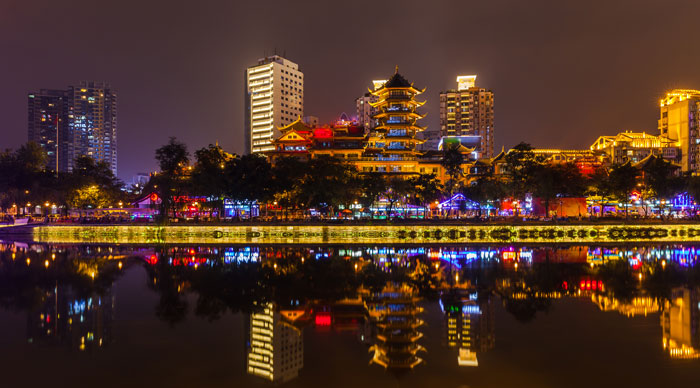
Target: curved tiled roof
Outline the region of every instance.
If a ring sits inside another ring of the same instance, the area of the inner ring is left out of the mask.
[[[405,79],[402,75],[397,72],[384,84],[384,87],[388,88],[395,87],[411,87],[412,85],[409,81]]]

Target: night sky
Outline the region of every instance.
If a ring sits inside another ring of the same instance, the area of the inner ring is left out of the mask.
[[[420,87],[426,87],[425,125],[438,130],[438,92],[454,86],[457,74],[478,74],[477,84],[495,91],[496,147],[511,146],[524,140],[538,147],[586,148],[601,134],[613,134],[625,129],[657,133],[658,100],[668,88],[700,88],[700,37],[697,32],[700,1],[539,1],[535,0],[445,1],[432,0],[414,1],[196,1],[0,0],[0,148],[15,147],[27,140],[27,93],[42,88],[62,88],[82,80],[108,81],[118,92],[118,166],[120,178],[130,181],[132,174],[154,170],[153,150],[173,135],[187,142],[191,151],[218,140],[227,151],[243,152],[243,69],[275,50],[298,63],[305,76],[305,112],[329,123],[343,112],[354,114],[354,99],[371,86],[371,79],[390,77],[396,64],[404,76]]]

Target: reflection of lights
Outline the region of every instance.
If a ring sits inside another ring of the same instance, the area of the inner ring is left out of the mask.
[[[465,305],[463,306],[462,307],[462,313],[465,314],[475,314],[480,315],[481,313],[480,307],[477,305]]]

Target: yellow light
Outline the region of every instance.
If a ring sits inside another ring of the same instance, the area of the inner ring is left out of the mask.
[[[55,260],[56,255],[54,254],[56,253],[52,253],[51,258],[53,260]]]
[[[46,259],[44,264],[47,269],[49,265],[49,261],[47,260]]]
[[[354,266],[354,268],[357,272],[358,266],[357,262]]]
[[[95,273],[93,270],[90,274],[91,278],[94,279],[95,277]]]
[[[122,265],[123,266],[121,261],[119,262],[118,263],[118,268],[121,269],[122,269]]]
[[[642,273],[639,273],[638,277],[641,282],[642,279]]]
[[[273,269],[277,269],[277,264],[275,263],[273,267],[275,268]]]
[[[458,282],[459,280],[459,274],[456,274],[455,277],[455,281]]]
[[[666,265],[666,260],[662,260],[662,263],[661,264],[664,269]]]
[[[31,261],[28,257],[26,260],[27,265],[29,266],[31,262]]]

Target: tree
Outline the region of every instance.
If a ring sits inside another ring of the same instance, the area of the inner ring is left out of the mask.
[[[555,164],[542,164],[533,168],[533,182],[532,186],[534,195],[544,201],[545,212],[545,216],[549,216],[550,202],[556,197],[575,197],[583,195],[586,187],[585,180],[575,164],[571,163],[559,163]]]
[[[627,218],[628,215],[629,196],[636,186],[637,175],[638,171],[628,162],[624,164],[614,164],[611,168],[608,177],[610,191],[614,198],[620,202],[625,203],[625,213]]]
[[[647,194],[643,197],[649,198],[666,199],[672,197],[682,191],[683,187],[683,183],[682,179],[676,176],[677,167],[670,163],[659,157],[652,157],[642,168],[644,189],[643,192]]]
[[[446,143],[441,162],[441,164],[445,169],[449,179],[446,185],[450,196],[452,195],[462,173],[462,166],[464,162],[464,157],[460,150],[460,143],[456,142]]]
[[[225,171],[227,163],[234,157],[226,152],[219,146],[210,144],[208,146],[195,151],[195,157],[196,161],[191,174],[191,183],[193,191],[201,195],[207,196],[212,201],[210,205],[218,209],[217,215],[220,217],[224,210],[224,204],[223,200],[227,190],[228,182],[226,178]]]
[[[433,174],[422,174],[409,180],[413,187],[413,203],[414,205],[423,207],[424,215],[427,213],[427,208],[428,204],[440,198],[442,190],[442,186]]]
[[[387,181],[381,173],[373,172],[363,174],[359,177],[359,181],[358,185],[360,189],[360,201],[365,209],[369,209],[371,214],[371,207],[379,198],[383,194],[387,191]]]
[[[529,144],[521,142],[510,150],[505,156],[507,174],[509,178],[510,188],[511,193],[514,198],[521,198],[527,193],[532,191],[534,180],[534,172],[542,162],[541,158],[536,157]]]
[[[228,189],[229,195],[234,199],[246,204],[252,208],[254,202],[265,202],[272,198],[273,193],[272,168],[266,158],[257,154],[249,154],[236,159],[235,163],[230,163],[230,169],[227,174],[231,183]]]
[[[305,172],[299,187],[300,190],[301,202],[308,207],[315,207],[323,209],[327,212],[332,211],[340,205],[348,205],[354,201],[360,195],[356,190],[357,186],[356,182],[357,170],[343,161],[333,157],[322,156],[308,160]]]
[[[487,206],[491,203],[499,200],[506,195],[506,188],[504,183],[496,177],[494,177],[492,171],[479,177],[469,185],[465,186],[463,190],[465,197],[478,204],[478,216],[481,217],[482,213],[482,208]]]
[[[391,215],[395,204],[400,201],[404,199],[407,194],[411,193],[413,189],[413,185],[411,181],[400,177],[391,177],[388,182],[388,188],[385,194],[388,201],[389,205],[387,212],[387,220],[391,220]]]
[[[299,184],[305,173],[306,167],[306,163],[295,157],[288,156],[277,159],[272,169],[273,187],[273,196],[280,206],[285,209],[285,218],[289,207],[295,210],[300,206]]]
[[[189,159],[189,153],[185,144],[179,141],[174,137],[170,137],[169,142],[156,150],[155,156],[160,168],[160,172],[153,177],[155,187],[157,188],[161,198],[161,217],[164,223],[168,223],[168,215],[171,209],[175,214],[175,206],[174,197],[182,194],[186,184]]]

